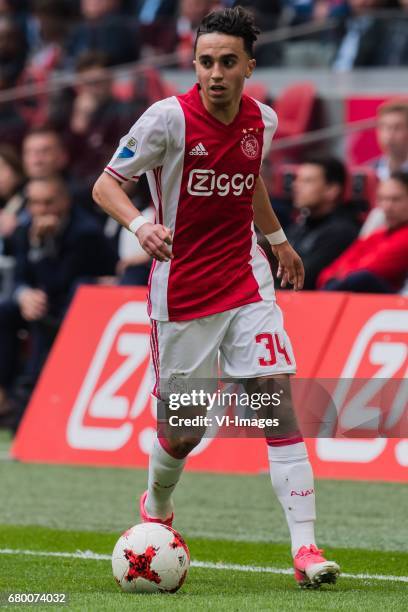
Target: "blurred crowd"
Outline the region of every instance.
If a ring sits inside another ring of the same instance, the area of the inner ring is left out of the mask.
[[[35,79],[46,79],[56,71],[75,70],[80,56],[87,51],[104,52],[110,65],[119,65],[133,62],[153,54],[174,54],[173,65],[183,68],[190,68],[195,31],[203,16],[212,9],[240,4],[252,10],[263,31],[268,32],[283,26],[301,26],[307,24],[316,26],[315,40],[323,45],[329,45],[332,51],[330,58],[332,67],[337,70],[347,70],[355,66],[399,66],[408,64],[408,0],[241,0],[237,2],[233,0],[0,0],[0,69],[2,88]],[[257,60],[262,65],[279,65],[286,60],[283,46],[276,42],[258,47]],[[333,22],[333,27],[327,28],[328,22]]]
[[[153,68],[145,68],[130,82],[113,78],[111,67],[137,61],[153,54],[172,53],[171,66],[190,67],[195,30],[202,17],[214,7],[233,6],[235,2],[207,0],[25,0],[0,0],[0,426],[16,427],[76,289],[82,284],[146,285],[151,262],[130,233],[103,215],[91,200],[91,187],[124,133],[151,103],[176,92]],[[273,157],[268,186],[275,208],[288,237],[305,262],[306,290],[402,293],[408,277],[408,100],[392,99],[378,108],[377,138],[382,154],[367,167],[363,179],[374,187],[355,191],[351,174],[343,161],[326,155]],[[331,64],[334,70],[348,70],[356,66],[404,65],[408,62],[408,1],[385,3],[378,0],[276,0],[240,1],[254,10],[265,31],[284,25],[321,24],[332,18],[337,21],[330,40],[336,44]],[[134,205],[153,221],[154,213],[145,179],[130,187]],[[264,65],[281,63],[282,53],[275,41],[258,50],[258,60]],[[41,87],[60,75],[75,75],[75,82],[45,92]],[[380,19],[376,9],[392,9],[401,13],[397,20]],[[9,89],[38,86],[38,94],[34,93],[8,96]],[[290,183],[277,176],[287,162],[291,162]],[[323,45],[328,32],[319,34]],[[282,119],[281,136],[286,135]]]

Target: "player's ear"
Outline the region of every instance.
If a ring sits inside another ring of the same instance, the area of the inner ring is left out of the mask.
[[[247,68],[245,76],[246,78],[250,78],[256,66],[256,60],[254,59],[250,59],[248,62]]]

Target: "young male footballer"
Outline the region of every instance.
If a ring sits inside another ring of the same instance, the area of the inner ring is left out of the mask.
[[[291,344],[283,326],[282,314],[276,303],[273,279],[268,261],[257,245],[254,223],[267,238],[279,263],[278,274],[284,287],[289,282],[296,291],[303,287],[304,271],[301,260],[289,244],[272,209],[260,170],[277,126],[277,116],[271,108],[243,94],[244,82],[254,72],[253,46],[259,32],[250,14],[240,7],[212,12],[204,18],[197,32],[194,62],[198,83],[187,93],[162,100],[149,107],[121,141],[112,159],[94,185],[93,198],[105,211],[135,234],[144,250],[154,259],[149,285],[148,309],[152,324],[151,349],[154,372],[154,394],[166,410],[167,389],[199,380],[216,380],[219,367],[222,377],[242,380],[248,394],[274,389],[277,379],[283,387],[297,370]],[[317,548],[314,535],[315,499],[313,476],[306,448],[297,424],[289,392],[277,412],[281,425],[277,434],[266,437],[272,485],[285,513],[290,532],[296,580],[301,586],[312,587],[335,582],[340,566],[323,558],[323,551]],[[183,470],[188,455],[200,440],[200,435],[175,435],[168,421],[159,431],[150,459],[147,491],[141,496],[140,507],[142,520],[172,525],[174,514],[171,496]],[[128,181],[136,181],[146,172],[156,212],[156,223],[151,223],[136,211],[122,187]]]

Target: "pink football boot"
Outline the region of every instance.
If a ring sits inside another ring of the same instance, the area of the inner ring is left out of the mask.
[[[322,583],[335,583],[340,573],[340,567],[334,562],[328,561],[322,556],[323,550],[319,550],[316,546],[310,544],[310,547],[302,546],[297,553],[294,559],[295,578],[299,585],[304,588],[319,588]]]
[[[164,520],[160,518],[156,518],[150,517],[147,513],[145,509],[145,503],[148,491],[147,490],[141,495],[140,502],[140,513],[142,522],[149,522],[163,524],[171,528],[174,518],[174,512],[168,518]]]

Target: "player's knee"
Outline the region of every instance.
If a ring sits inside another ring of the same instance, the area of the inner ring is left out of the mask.
[[[167,440],[168,447],[172,455],[178,458],[183,458],[187,456],[201,441],[201,437],[188,435],[182,435],[176,438],[171,438]]]

